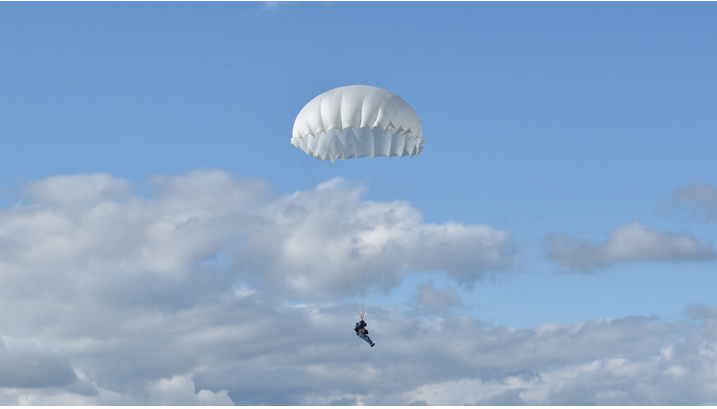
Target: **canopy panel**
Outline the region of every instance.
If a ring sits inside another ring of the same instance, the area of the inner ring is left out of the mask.
[[[330,160],[369,157],[414,156],[423,150],[422,130],[420,121],[414,110],[402,99],[393,93],[376,87],[361,85],[355,85],[336,88],[319,95],[307,104],[300,112],[295,121],[291,143],[305,152],[321,160]]]

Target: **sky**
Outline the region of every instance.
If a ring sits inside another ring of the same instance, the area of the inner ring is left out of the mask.
[[[691,405],[717,403],[717,183],[714,154],[717,149],[716,3],[284,2],[2,3],[0,8],[0,311],[0,404],[137,405]],[[296,115],[313,97],[336,87],[357,84],[379,87],[399,95],[419,114],[425,149],[413,158],[321,164],[289,144]],[[355,337],[356,307],[346,278],[347,273],[379,276],[366,317],[374,348]],[[397,185],[382,175],[402,172]]]

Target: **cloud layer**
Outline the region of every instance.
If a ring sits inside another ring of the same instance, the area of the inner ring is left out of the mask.
[[[633,317],[566,324],[549,324],[527,329],[490,326],[472,317],[440,314],[462,305],[455,289],[428,282],[418,285],[414,311],[402,312],[374,306],[368,325],[377,347],[370,348],[353,333],[354,306],[339,299],[351,290],[329,265],[339,250],[350,254],[351,265],[370,270],[384,267],[387,288],[415,270],[440,269],[458,285],[509,267],[515,253],[510,234],[484,226],[423,223],[417,210],[404,202],[376,203],[361,200],[359,187],[336,180],[310,191],[281,197],[263,181],[238,178],[223,172],[204,171],[182,176],[152,179],[155,190],[140,197],[126,181],[106,175],[63,176],[30,183],[24,191],[27,203],[0,210],[0,309],[14,313],[0,315],[0,404],[130,405],[189,404],[295,405],[354,404],[388,405],[609,404],[690,405],[717,401],[717,307],[700,306],[681,322],[664,322],[655,317]],[[616,233],[615,244],[628,237],[690,248],[691,240],[637,226]],[[648,250],[632,251],[645,259]]]
[[[193,403],[231,403],[231,396],[241,396],[246,387],[213,379],[218,373],[246,368],[244,382],[258,391],[266,388],[274,370],[285,366],[284,356],[296,343],[304,325],[313,326],[336,339],[336,334],[313,321],[321,318],[307,310],[286,307],[287,301],[332,302],[369,288],[369,277],[383,277],[378,286],[388,289],[400,282],[404,274],[427,270],[439,270],[466,286],[487,273],[508,269],[515,255],[510,233],[478,225],[424,223],[419,212],[405,202],[379,203],[362,201],[360,186],[336,179],[309,191],[281,197],[262,179],[247,180],[219,171],[200,171],[181,176],[152,178],[150,193],[138,196],[127,181],[104,174],[59,176],[29,183],[23,188],[23,204],[0,210],[0,307],[14,314],[0,316],[1,347],[0,398],[9,403],[43,403],[45,398],[68,403],[172,403],[171,395]],[[275,394],[273,389],[244,401],[261,403]],[[351,316],[350,309],[331,318]],[[207,379],[207,388],[194,384]]]
[[[431,314],[432,313],[444,313],[452,308],[460,306],[463,304],[459,297],[455,288],[439,289],[430,281],[418,285],[418,293],[415,299],[419,312]]]
[[[641,224],[637,221],[615,228],[604,243],[596,244],[566,235],[549,235],[545,241],[548,257],[569,271],[588,271],[609,266],[620,262],[660,262],[664,261],[701,262],[711,261],[717,258],[717,253],[711,245],[701,243],[695,239],[683,234],[660,231]]]
[[[381,203],[360,201],[361,189],[340,179],[335,179],[307,192],[299,192],[275,201],[268,206],[249,229],[247,238],[232,256],[241,262],[240,269],[261,272],[262,278],[276,289],[282,288],[295,296],[324,299],[338,293],[350,293],[353,285],[360,294],[369,291],[375,277],[381,279],[379,284],[388,288],[398,283],[407,271],[439,270],[444,272],[462,284],[470,285],[488,271],[501,271],[507,269],[516,255],[510,234],[484,225],[464,225],[456,223],[434,224],[423,223],[419,211],[404,202]]]

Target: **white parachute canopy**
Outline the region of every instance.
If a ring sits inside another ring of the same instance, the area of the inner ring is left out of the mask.
[[[322,161],[329,160],[369,157],[394,157],[413,156],[423,151],[422,127],[416,112],[400,97],[388,91],[376,87],[361,85],[354,85],[336,88],[319,95],[305,105],[295,120],[291,144]]]

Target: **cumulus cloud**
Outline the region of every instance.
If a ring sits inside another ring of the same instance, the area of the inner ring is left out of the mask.
[[[488,327],[477,321],[465,318],[431,320],[420,324],[398,316],[380,317],[389,322],[376,331],[384,340],[385,355],[391,357],[389,363],[378,359],[371,365],[347,366],[346,359],[337,358],[340,362],[315,365],[309,374],[339,390],[355,394],[358,403],[376,405],[400,405],[424,403],[431,405],[523,405],[624,405],[633,404],[652,405],[693,404],[712,401],[717,394],[714,351],[712,339],[715,330],[712,323],[691,324],[686,322],[664,323],[655,318],[639,317],[612,320],[608,319],[564,325],[552,324],[530,329]],[[327,396],[316,393],[305,396],[301,403],[322,404],[331,400],[331,392],[326,392]],[[412,324],[420,327],[418,332],[406,331]]]
[[[693,182],[690,186],[677,189],[668,199],[669,203],[690,209],[693,215],[704,218],[709,221],[713,221],[717,220],[717,186],[706,183],[698,182]]]
[[[660,231],[641,224],[637,221],[615,228],[604,243],[596,244],[566,235],[549,235],[545,241],[548,257],[569,271],[588,271],[609,266],[621,262],[635,262],[639,261],[652,262],[677,261],[684,262],[704,262],[711,261],[717,258],[717,254],[711,245],[702,243],[695,239],[686,235],[677,233]]]
[[[166,358],[145,362],[139,359],[126,360],[124,365],[134,367],[133,374],[145,382],[142,388],[132,389],[132,380],[103,381],[96,396],[84,396],[64,390],[32,390],[0,389],[6,402],[49,403],[51,396],[63,402],[99,404],[177,404],[291,404],[446,405],[487,404],[576,405],[595,404],[692,405],[717,399],[716,376],[713,369],[717,363],[715,307],[701,307],[694,315],[700,320],[670,323],[647,317],[591,321],[566,325],[550,324],[530,329],[492,327],[468,317],[419,321],[387,310],[376,310],[373,331],[379,342],[375,348],[363,348],[354,335],[335,330],[346,326],[347,309],[335,306],[284,306],[260,299],[256,293],[205,312],[198,308],[190,314],[207,319],[209,323],[193,320],[185,327],[178,327],[171,341],[161,336],[162,331],[147,330],[145,338],[162,337],[159,343],[139,342],[141,337],[118,333],[112,339],[118,344],[138,349],[138,356],[165,354]],[[71,354],[76,365],[82,365],[94,374],[101,365],[116,367],[107,357],[122,352],[108,347],[75,351]],[[168,372],[190,370],[194,374],[152,378],[158,365]],[[187,317],[166,317],[167,321],[187,321]],[[191,355],[194,350],[194,362],[181,359],[183,354]],[[170,359],[179,359],[181,366],[171,368]],[[241,317],[227,325],[231,315],[239,313]],[[232,303],[241,304],[242,308],[229,308]]]
[[[57,204],[69,204],[73,205],[84,204],[95,204],[99,201],[121,197],[129,194],[131,189],[127,181],[113,177],[107,174],[91,174],[65,175],[50,177],[42,180],[29,182],[22,189],[23,194],[41,202]]]
[[[39,388],[67,386],[76,382],[78,378],[66,359],[35,340],[19,340],[9,336],[0,337],[0,388]]]
[[[322,299],[333,296],[367,292],[375,277],[382,277],[384,289],[396,285],[407,271],[441,270],[461,283],[469,285],[486,272],[506,270],[515,256],[511,235],[484,225],[440,224],[423,223],[420,213],[406,202],[381,203],[361,201],[361,187],[336,179],[309,191],[280,198],[265,181],[237,178],[223,172],[202,171],[179,177],[156,177],[150,182],[156,186],[156,197],[144,198],[128,193],[127,182],[104,175],[76,175],[51,178],[29,184],[24,191],[31,203],[0,211],[0,253],[9,270],[29,270],[20,275],[7,275],[2,279],[11,289],[10,281],[31,275],[38,279],[48,275],[71,274],[82,280],[62,281],[52,289],[52,296],[80,290],[62,286],[72,283],[94,288],[89,293],[124,302],[128,286],[137,289],[130,298],[133,303],[153,302],[148,287],[166,292],[162,300],[189,300],[203,295],[192,282],[202,268],[224,276],[225,281],[217,280],[216,286],[227,287],[227,282],[240,278],[255,285],[267,285],[288,297]],[[171,291],[182,293],[183,297],[169,297]]]
[[[0,210],[0,309],[14,313],[0,315],[0,335],[4,341],[0,356],[0,401],[7,403],[124,404],[170,403],[172,395],[197,404],[231,403],[233,398],[243,396],[242,403],[295,402],[304,396],[305,385],[284,378],[285,391],[276,399],[275,375],[310,370],[322,373],[322,365],[308,365],[328,351],[346,351],[336,332],[339,317],[353,316],[351,307],[339,303],[330,313],[306,303],[288,307],[298,300],[333,302],[352,292],[338,266],[387,278],[379,284],[388,289],[412,271],[439,270],[467,285],[483,274],[507,269],[515,256],[510,234],[487,226],[423,223],[419,212],[406,202],[378,203],[361,200],[361,187],[337,179],[309,191],[281,197],[264,180],[239,178],[222,171],[198,171],[186,175],[151,178],[152,192],[137,195],[127,181],[104,174],[59,176],[29,183],[23,190],[24,203]],[[324,402],[356,402],[356,394],[339,394]],[[305,346],[310,359],[286,365]]]
[[[496,404],[565,405],[654,405],[693,404],[712,401],[716,393],[713,355],[711,347],[714,330],[711,323],[693,326],[683,322],[669,324],[648,318],[628,318],[619,320],[603,320],[565,325],[549,325],[523,330],[504,328],[482,328],[462,323],[463,328],[473,328],[467,332],[442,329],[451,336],[451,349],[459,349],[449,358],[457,374],[425,382],[417,381],[419,385],[404,392],[383,396],[383,401],[423,400],[432,405]],[[429,353],[425,358],[429,366],[437,373],[445,362],[435,354]],[[469,332],[476,338],[472,343],[464,342]],[[461,327],[457,322],[444,321],[442,325]]]
[[[500,394],[492,396],[485,400],[480,402],[476,403],[476,405],[485,406],[522,406],[527,404],[520,396],[520,394],[525,392],[528,390],[524,388],[515,388],[513,389],[509,389],[505,391]]]
[[[227,396],[227,391],[223,390],[215,393],[209,390],[203,389],[195,393],[195,385],[191,378],[187,376],[175,376],[170,379],[163,379],[159,381],[150,383],[148,387],[149,395],[149,403],[153,405],[174,406],[199,405],[204,406],[209,406],[234,405],[233,401]]]
[[[455,288],[448,288],[440,289],[436,288],[432,281],[418,284],[418,293],[415,299],[415,301],[418,307],[418,312],[430,314],[433,313],[442,313],[452,308],[462,305],[462,302],[459,297]]]
[[[370,348],[353,333],[354,306],[332,297],[320,298],[317,294],[347,291],[326,266],[337,251],[344,251],[356,267],[375,268],[372,257],[386,258],[386,286],[415,270],[440,268],[457,283],[473,280],[488,272],[508,268],[514,255],[509,234],[484,226],[422,223],[419,212],[407,203],[374,203],[361,200],[359,187],[337,181],[288,196],[277,195],[265,181],[241,179],[223,172],[205,171],[151,180],[157,190],[143,197],[131,192],[121,180],[106,182],[92,175],[64,176],[61,189],[44,180],[25,191],[30,202],[0,211],[0,309],[13,313],[0,314],[0,404],[129,405],[175,404],[306,405],[336,405],[611,404],[690,405],[717,401],[717,307],[697,306],[683,322],[665,322],[653,317],[633,317],[566,324],[549,324],[523,329],[491,326],[469,316],[439,314],[459,302],[450,287],[438,288],[430,282],[418,286],[416,302],[437,313],[426,317],[373,305],[369,324],[376,347]],[[72,203],[65,191],[76,187],[86,199]],[[441,251],[455,256],[457,260],[440,261]],[[315,283],[319,291],[308,290],[304,282]],[[326,230],[327,223],[341,231]]]
[[[67,406],[92,405],[96,406],[107,405],[159,405],[186,406],[190,405],[207,406],[226,406],[235,404],[227,394],[226,390],[215,392],[204,389],[196,392],[194,383],[190,377],[178,375],[168,379],[163,379],[149,382],[145,391],[135,394],[124,394],[101,388],[95,389],[93,394],[83,394],[67,389],[28,389],[20,391],[11,389],[0,389],[0,402],[7,404],[38,405],[49,406],[62,405]]]
[[[378,203],[361,201],[362,188],[338,178],[307,192],[299,192],[276,201],[262,214],[263,222],[258,224],[236,255],[244,263],[243,268],[251,270],[261,270],[265,280],[301,296],[325,299],[332,294],[349,293],[353,284],[362,294],[373,282],[372,277],[380,277],[385,288],[395,285],[407,271],[439,270],[444,272],[460,283],[470,285],[487,272],[505,270],[510,266],[516,254],[510,233],[482,225],[464,225],[456,223],[432,224],[422,222],[420,212],[405,202]]]

